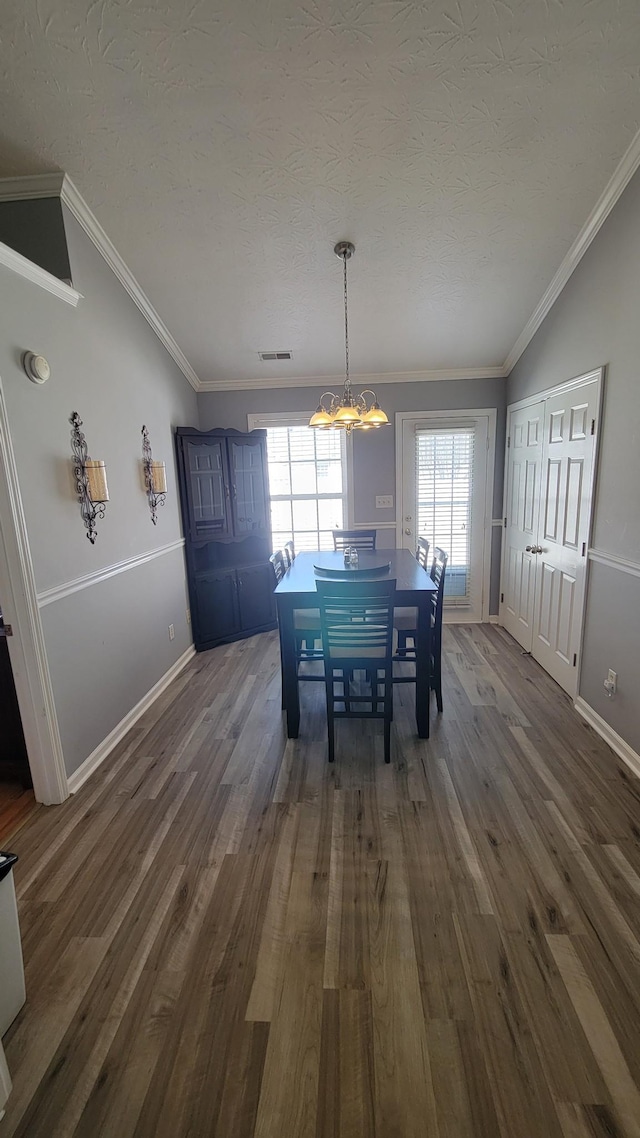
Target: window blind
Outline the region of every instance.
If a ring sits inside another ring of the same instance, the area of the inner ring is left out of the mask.
[[[454,428],[440,427],[416,428],[417,518],[418,533],[428,538],[432,546],[439,546],[449,555],[445,584],[445,595],[449,603],[460,604],[469,603],[471,587],[471,528],[475,434],[475,426]]]

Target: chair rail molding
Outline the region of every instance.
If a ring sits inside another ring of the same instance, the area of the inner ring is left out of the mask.
[[[102,568],[91,573],[42,591],[37,594],[38,607],[42,608],[63,598],[148,562],[185,546],[185,539],[181,538],[172,542],[157,548]]]
[[[593,547],[588,550],[588,560],[592,561],[640,578],[640,563],[608,553]]]

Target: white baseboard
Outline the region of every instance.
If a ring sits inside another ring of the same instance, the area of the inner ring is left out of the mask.
[[[487,619],[487,623],[492,624],[499,624],[499,614],[490,614]]]
[[[130,729],[177,676],[195,655],[195,648],[192,644],[146,694],[127,714],[72,774],[68,776],[68,789],[71,794],[76,793]]]
[[[4,1116],[6,1103],[12,1088],[12,1083],[1,1041],[0,1039],[0,1121]]]
[[[632,749],[630,745],[588,704],[581,697],[577,697],[574,703],[574,707],[578,712],[626,764],[636,776],[640,778],[640,755]]]

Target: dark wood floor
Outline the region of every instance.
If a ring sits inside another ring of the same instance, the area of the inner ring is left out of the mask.
[[[35,800],[33,790],[24,788],[21,783],[13,781],[0,781],[0,849],[4,848],[18,829],[26,822],[27,818],[39,808]]]
[[[15,1085],[0,1135],[183,1138],[578,1138],[640,1136],[640,783],[577,716],[556,685],[496,626],[446,628],[445,711],[426,742],[415,737],[411,685],[397,689],[391,767],[382,762],[381,723],[339,723],[337,762],[327,766],[321,686],[305,685],[301,738],[288,743],[283,734],[276,635],[271,634],[198,656],[73,800],[35,815],[16,835],[17,879],[30,1001],[3,1042]]]

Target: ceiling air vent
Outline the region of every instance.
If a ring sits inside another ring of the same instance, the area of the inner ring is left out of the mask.
[[[273,361],[292,360],[292,353],[289,349],[288,351],[260,351],[258,355],[260,359],[265,362]]]

